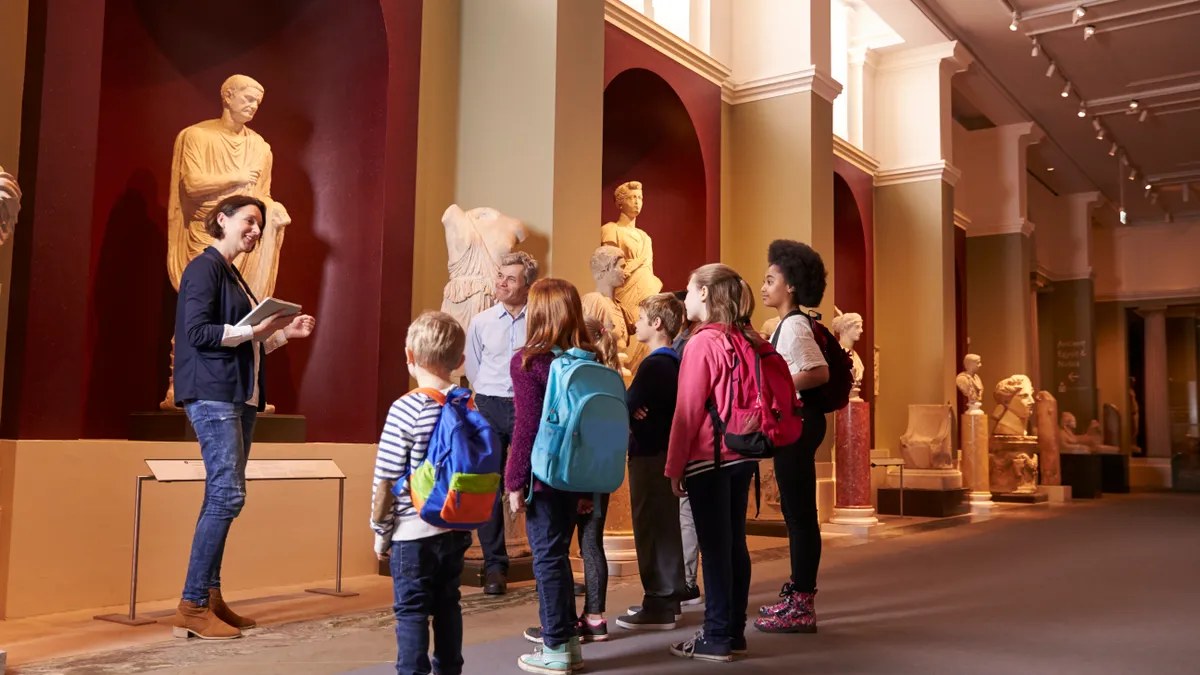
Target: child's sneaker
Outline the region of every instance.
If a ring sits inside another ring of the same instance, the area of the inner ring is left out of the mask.
[[[576,671],[583,669],[585,665],[582,653],[581,642],[578,637],[574,637],[568,642],[568,647],[571,670]]]
[[[631,616],[639,614],[643,611],[643,605],[635,605],[629,607],[627,610],[627,615]],[[675,622],[683,619],[683,614],[679,608],[675,608],[674,613]]]
[[[636,613],[617,618],[615,623],[622,628],[630,630],[652,631],[673,630],[676,626],[676,619],[670,609],[658,611],[651,611],[643,610]]]
[[[681,605],[688,606],[697,605],[702,603],[702,598],[698,586],[694,585],[687,585],[683,594],[679,596],[679,598]]]
[[[591,625],[587,619],[581,619],[577,625],[577,635],[581,643],[602,642],[607,641],[609,637],[607,629],[607,621],[601,620],[597,625]]]
[[[532,643],[539,644],[543,644],[543,639],[542,630],[540,626],[527,628],[523,635],[524,639]]]
[[[748,648],[747,641],[744,635],[737,637],[731,638],[731,652],[735,657],[746,656],[748,652]]]
[[[670,648],[671,654],[678,657],[716,662],[731,662],[733,658],[731,647],[727,645],[719,645],[708,641],[703,635],[703,631],[699,631],[692,639],[684,642],[672,644]]]
[[[522,671],[550,675],[563,674],[572,672],[570,648],[570,642],[556,647],[550,647],[543,645],[535,648],[533,653],[522,655],[518,660],[518,666]]]

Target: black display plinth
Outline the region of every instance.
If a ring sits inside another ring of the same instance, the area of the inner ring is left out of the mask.
[[[788,534],[786,525],[784,521],[778,520],[748,519],[746,523],[746,531],[749,536],[757,536],[787,538]]]
[[[1174,454],[1171,461],[1172,473],[1172,490],[1179,492],[1200,492],[1200,454],[1193,452]]]
[[[965,489],[941,490],[917,489],[903,489],[903,513],[901,513],[900,488],[879,488],[877,492],[878,502],[877,512],[882,515],[897,515],[941,518],[962,515],[971,511],[967,496],[969,491]]]
[[[1060,455],[1062,484],[1072,487],[1072,499],[1093,499],[1100,498],[1103,493],[1103,467],[1101,455],[1087,454],[1072,454],[1064,453]]]
[[[992,498],[994,502],[1003,503],[1033,504],[1044,503],[1049,500],[1049,495],[1042,493],[1000,493],[992,492]]]
[[[1130,492],[1130,456],[1125,454],[1105,454],[1097,455],[1101,458],[1102,468],[1102,492],[1107,493],[1118,493],[1122,494]]]
[[[143,441],[196,442],[196,435],[185,413],[181,411],[160,411],[145,413],[131,413],[130,418],[130,440]],[[254,443],[306,443],[306,421],[303,415],[261,414],[257,416],[253,437]]]
[[[534,580],[533,563],[532,555],[510,559],[507,581],[511,583]],[[461,585],[472,587],[483,587],[486,582],[486,574],[483,560],[466,560],[461,578]]]

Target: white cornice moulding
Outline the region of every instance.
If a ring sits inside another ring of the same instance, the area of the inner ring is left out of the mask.
[[[1122,292],[1096,292],[1094,298],[1095,302],[1138,302],[1153,301],[1161,304],[1157,306],[1147,306],[1139,309],[1146,311],[1166,310],[1167,306],[1161,302],[1169,300],[1187,300],[1189,303],[1200,296],[1200,287],[1162,291]]]
[[[851,143],[834,134],[833,139],[833,145],[834,155],[844,160],[873,177],[878,173],[879,165],[878,161]]]
[[[818,72],[814,65],[800,71],[735,83],[729,81],[723,89],[723,101],[735,105],[773,98],[786,95],[811,91],[832,104],[844,87],[827,74]]]
[[[966,214],[956,209],[953,214],[955,226],[968,232],[970,231],[971,220]]]
[[[880,187],[939,179],[943,180],[954,188],[962,175],[961,171],[943,159],[929,164],[881,169],[876,173],[875,186]]]
[[[658,51],[695,72],[716,85],[724,86],[733,71],[729,68],[690,43],[677,36],[619,0],[605,0],[605,20],[614,25]]]
[[[1019,218],[1011,221],[973,224],[967,233],[967,237],[977,237],[1007,234],[1021,234],[1028,237],[1036,230],[1036,224],[1026,218]]]
[[[930,65],[940,64],[944,60],[953,60],[960,70],[964,70],[975,60],[972,54],[957,41],[950,41],[891,53],[880,59],[877,71],[882,72],[895,71]]]
[[[1037,272],[1052,282],[1062,282],[1071,281],[1090,280],[1094,278],[1093,268],[1089,266],[1075,270],[1070,270],[1062,272],[1055,271],[1038,263],[1037,268]]]

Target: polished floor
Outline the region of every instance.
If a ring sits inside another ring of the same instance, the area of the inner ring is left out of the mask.
[[[877,540],[858,546],[830,545],[823,565],[817,602],[822,631],[816,635],[769,636],[750,632],[750,657],[728,665],[688,662],[668,655],[666,643],[689,636],[700,625],[700,607],[685,614],[685,626],[671,633],[634,634],[615,629],[611,642],[585,646],[586,672],[625,673],[680,673],[706,670],[745,673],[954,673],[1011,675],[1015,673],[1200,673],[1200,643],[1194,634],[1200,591],[1200,495],[1142,494],[1063,506],[1014,509],[988,521]],[[389,675],[394,644],[388,617],[379,613],[346,619],[266,628],[234,643],[198,645],[176,642],[67,662],[36,664],[20,668],[17,673],[101,675],[152,671],[172,675],[230,674]],[[469,608],[467,616],[466,674],[517,673],[516,658],[530,646],[518,634],[537,617],[528,589],[503,602]],[[764,550],[754,571],[753,605],[770,600],[786,573],[786,561]],[[622,582],[610,589],[609,618],[640,596],[636,583]]]

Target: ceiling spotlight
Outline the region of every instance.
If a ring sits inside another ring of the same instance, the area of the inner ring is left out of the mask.
[[[1152,204],[1156,204],[1158,200],[1158,193],[1153,191],[1150,195],[1150,203]]]
[[[1086,105],[1082,101],[1077,113],[1078,117],[1082,118],[1086,117],[1087,113]]]
[[[1132,169],[1129,175],[1129,180],[1131,181],[1135,181],[1137,177],[1137,169]]]
[[[1148,116],[1148,110],[1144,109],[1143,109],[1139,116],[1139,122],[1145,122]]]
[[[1069,80],[1065,85],[1060,95],[1065,98],[1069,96],[1071,91],[1071,85]]]
[[[1032,44],[1031,57],[1038,57],[1040,53],[1040,46],[1036,38],[1032,38]]]
[[[1076,24],[1086,16],[1087,11],[1085,7],[1079,6],[1073,11],[1072,20],[1072,24]]]
[[[1098,131],[1096,136],[1097,140],[1104,140],[1106,133],[1105,129],[1101,128]]]
[[[1012,16],[1012,20],[1009,27],[1009,30],[1014,32],[1018,30],[1019,21],[1019,17],[1017,12],[1013,10]]]
[[[1046,72],[1046,78],[1052,77],[1055,73],[1057,67],[1055,62],[1051,61],[1048,68]]]
[[[1139,103],[1136,99],[1129,101],[1129,105],[1130,109],[1138,109],[1139,105]]]
[[[1047,170],[1048,172],[1052,172],[1056,169],[1053,167],[1047,167],[1046,171]]]
[[[1092,127],[1097,131],[1101,131],[1102,127],[1099,119],[1094,117],[1092,120]]]
[[[1085,41],[1091,38],[1095,35],[1096,30],[1095,26],[1091,25],[1086,25],[1084,31],[1084,37]]]
[[[1127,213],[1123,207],[1119,211],[1119,215],[1120,221],[1122,225],[1127,224]]]
[[[1149,192],[1152,188],[1152,187],[1151,183],[1147,181],[1144,185],[1144,189]]]
[[[1113,143],[1108,153],[1109,156],[1115,156],[1117,153],[1119,148],[1118,147],[1116,143]]]

